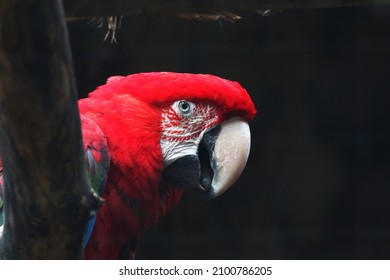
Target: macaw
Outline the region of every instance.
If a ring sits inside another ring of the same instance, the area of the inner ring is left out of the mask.
[[[168,210],[179,202],[183,190],[194,190],[212,198],[222,194],[235,182],[242,172],[246,164],[250,148],[250,131],[248,122],[252,120],[256,112],[254,105],[246,90],[237,83],[213,75],[164,72],[153,72],[110,77],[106,83],[92,92],[85,98],[78,101],[86,162],[91,186],[105,200],[98,212],[87,224],[84,235],[84,251],[86,259],[103,259],[134,258],[137,243],[142,231],[155,224]]]

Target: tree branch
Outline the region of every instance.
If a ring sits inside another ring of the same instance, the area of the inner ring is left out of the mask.
[[[0,258],[23,259],[75,259],[82,258],[82,231],[91,211],[97,208],[98,199],[91,193],[88,184],[84,165],[79,115],[76,100],[75,86],[68,41],[62,8],[60,1],[32,0],[0,0],[0,126],[1,156],[4,168],[4,205],[5,221],[4,230],[0,243]]]
[[[164,0],[64,0],[64,6],[67,17],[93,17],[113,15],[124,15],[147,14],[155,15],[181,13],[214,13],[224,11],[236,13],[247,12],[255,12],[260,9],[286,9],[309,8],[340,7],[347,6],[389,4],[390,0],[260,0],[245,0],[241,1],[223,0],[209,0],[205,1],[193,0],[172,0],[168,1]]]

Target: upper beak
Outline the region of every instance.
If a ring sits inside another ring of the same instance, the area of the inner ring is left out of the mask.
[[[246,164],[249,155],[251,138],[249,126],[247,122],[240,118],[234,118],[226,121],[221,124],[221,128],[219,133],[215,140],[213,152],[211,154],[211,165],[214,175],[211,183],[211,187],[207,195],[212,198],[220,195],[233,185],[241,174]]]
[[[218,196],[225,192],[238,178],[242,172],[246,164],[249,155],[250,145],[250,131],[248,123],[240,118],[233,118],[225,121],[205,133],[198,147],[197,154],[189,154],[177,159],[166,167],[163,172],[163,178],[172,185],[180,188],[200,191],[207,194],[209,199]]]

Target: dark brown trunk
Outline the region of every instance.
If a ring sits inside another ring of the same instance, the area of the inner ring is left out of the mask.
[[[89,191],[84,164],[79,116],[76,98],[74,79],[66,28],[61,1],[33,0],[0,0],[0,126],[1,156],[4,168],[4,201],[5,224],[0,246],[0,258],[11,259],[82,259],[82,231],[92,209],[97,207],[97,198]]]

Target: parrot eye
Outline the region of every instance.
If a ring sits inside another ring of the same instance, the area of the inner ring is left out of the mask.
[[[183,115],[187,116],[191,114],[195,105],[193,103],[183,100],[182,101],[174,102],[177,104],[175,104],[180,114]]]

